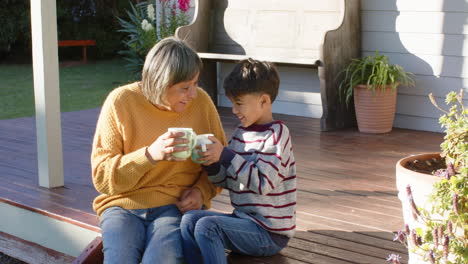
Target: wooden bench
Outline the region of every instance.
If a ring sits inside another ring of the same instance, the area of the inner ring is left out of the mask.
[[[235,62],[248,57],[274,62],[278,65],[313,68],[318,68],[318,74],[323,112],[321,119],[321,129],[325,131],[354,125],[354,113],[346,108],[344,104],[339,102],[338,93],[338,74],[352,59],[360,56],[360,7],[359,0],[292,0],[286,1],[268,0],[196,0],[196,5],[194,19],[190,25],[179,27],[176,31],[176,36],[187,41],[198,53],[204,64],[204,70],[200,77],[200,82],[217,104],[217,62]]]
[[[72,264],[99,264],[104,262],[104,256],[102,251],[103,247],[102,242],[102,237],[97,237],[92,241],[91,241],[82,253],[78,257],[73,260]],[[229,263],[233,264],[252,263],[265,263],[263,264],[272,263],[289,263],[288,258],[280,254],[274,256],[268,257],[254,257],[236,254],[230,254],[226,257],[228,257]]]
[[[90,242],[87,246],[75,260],[73,260],[72,264],[98,264],[103,263],[104,259],[104,256],[102,250],[103,249],[102,238],[98,236],[94,240]]]
[[[95,46],[96,44],[95,40],[61,40],[63,41],[58,41],[58,46],[61,47],[80,46],[82,46],[82,63],[86,64],[87,62],[87,46]]]

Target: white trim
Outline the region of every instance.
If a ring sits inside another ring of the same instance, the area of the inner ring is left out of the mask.
[[[60,103],[58,61],[56,5],[56,1],[44,0],[31,0],[31,17],[32,39],[33,64],[36,118],[37,149],[38,163],[39,185],[45,187],[54,187],[63,186],[64,182],[63,169],[63,162],[61,134]]]

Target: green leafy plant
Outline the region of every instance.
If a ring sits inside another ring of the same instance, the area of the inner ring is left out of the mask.
[[[122,28],[118,31],[127,33],[128,37],[123,42],[126,49],[119,52],[127,61],[126,68],[140,76],[146,54],[157,42],[166,37],[174,35],[176,29],[180,26],[187,24],[189,18],[187,14],[189,7],[189,0],[158,0],[161,6],[160,10],[156,10],[154,5],[148,2],[142,2],[135,5],[130,2],[130,9],[126,11],[129,20],[117,18]],[[158,11],[158,17],[156,13]]]
[[[442,152],[441,157],[445,158],[447,168],[438,170],[433,174],[441,178],[434,186],[429,201],[431,205],[430,209],[419,207],[409,198],[413,215],[419,222],[423,223],[423,227],[410,230],[408,226],[397,234],[396,239],[407,246],[414,252],[422,256],[424,260],[430,263],[440,263],[451,264],[468,263],[468,141],[468,107],[463,105],[463,89],[459,93],[451,92],[446,96],[446,103],[450,110],[445,110],[438,105],[433,95],[429,95],[432,103],[445,114],[439,118],[439,122],[445,129],[444,141],[441,145]],[[407,187],[409,197],[411,197],[411,186]],[[389,257],[390,261],[398,262]]]
[[[342,101],[344,98],[348,106],[353,95],[354,87],[360,84],[365,84],[368,88],[374,92],[378,89],[385,90],[387,85],[390,85],[392,89],[395,89],[399,84],[407,86],[414,86],[413,74],[404,70],[402,66],[390,64],[388,57],[380,54],[377,50],[374,56],[368,56],[361,58],[353,59],[351,62],[339,75],[342,79],[339,84],[340,98]]]

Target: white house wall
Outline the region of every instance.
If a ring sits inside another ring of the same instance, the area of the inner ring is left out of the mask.
[[[458,91],[462,88],[466,90],[465,98],[468,98],[468,45],[466,40],[468,36],[468,3],[464,0],[361,0],[362,56],[371,55],[377,50],[389,56],[391,62],[402,65],[405,69],[415,74],[416,84],[415,88],[399,87],[398,95],[397,113],[395,119],[394,127],[433,131],[441,131],[438,119],[440,112],[432,106],[427,96],[431,92],[437,97],[440,105],[444,105],[444,97],[450,91]],[[319,84],[316,70],[310,69],[287,67],[279,67],[281,82],[280,92],[276,101],[273,106],[273,112],[317,118],[321,117],[322,113]],[[218,87],[222,87],[223,80],[232,68],[234,64],[226,63],[219,63]],[[225,96],[221,88],[218,97],[220,106],[231,106],[229,100]]]
[[[396,116],[394,126],[404,128],[433,131],[441,131],[438,119],[441,113],[430,103],[427,95],[432,92],[437,98],[440,105],[444,106],[445,95],[450,91],[467,90],[468,84],[468,46],[466,40],[468,33],[468,3],[464,0],[361,0],[362,34],[362,56],[374,54],[375,49],[389,56],[391,62],[401,65],[407,70],[415,74],[416,84],[415,88],[400,87],[399,91]]]

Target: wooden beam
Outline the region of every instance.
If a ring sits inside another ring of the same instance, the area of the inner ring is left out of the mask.
[[[31,17],[32,39],[33,63],[34,84],[35,98],[36,124],[37,147],[39,184],[41,186],[50,188],[64,185],[62,145],[61,131],[60,106],[57,35],[56,1],[44,0],[31,0]]]
[[[74,257],[65,254],[42,246],[38,244],[16,237],[0,231],[0,252],[27,263],[45,263],[52,264],[71,263],[74,259]]]

